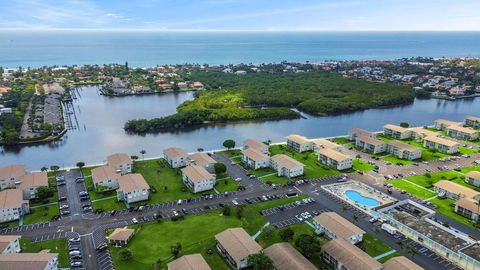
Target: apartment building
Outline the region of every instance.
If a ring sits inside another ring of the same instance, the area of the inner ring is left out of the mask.
[[[474,221],[480,221],[480,205],[478,204],[478,200],[470,198],[459,198],[455,203],[455,212],[470,219]]]
[[[356,140],[357,137],[371,137],[371,138],[375,137],[374,133],[369,131],[358,128],[353,128],[349,130],[348,134],[348,138],[351,140]]]
[[[186,151],[180,148],[172,147],[171,147],[164,150],[164,158],[168,165],[172,168],[179,168],[187,166],[189,161],[188,154]]]
[[[383,270],[423,270],[425,269],[419,266],[415,263],[404,256],[397,256],[389,259],[383,264],[384,268]]]
[[[480,117],[468,116],[466,117],[465,118],[465,125],[473,128],[478,129],[480,128]]]
[[[383,141],[373,137],[359,136],[355,138],[355,147],[360,150],[371,153],[376,154],[382,153],[386,151],[386,143]]]
[[[266,154],[254,148],[249,148],[242,150],[242,161],[248,166],[256,170],[256,169],[265,168],[269,166],[270,164],[270,157]]]
[[[430,136],[434,137],[438,137],[439,135],[439,134],[433,131],[426,129],[422,127],[414,127],[416,128],[412,128],[408,129],[411,131],[411,138],[418,140],[422,140],[426,137]]]
[[[129,154],[121,153],[117,153],[111,155],[107,157],[107,165],[112,167],[116,169],[119,173],[124,174],[131,173],[132,171],[133,166],[133,162],[129,156],[127,155]]]
[[[200,166],[204,168],[208,171],[214,174],[215,170],[214,166],[216,162],[217,163],[213,158],[206,153],[200,152],[199,153],[195,153],[189,156],[190,162],[191,165],[195,165]]]
[[[37,196],[36,191],[37,193],[37,188],[42,187],[47,187],[49,186],[47,173],[45,172],[34,172],[27,174],[23,175],[20,179],[20,184],[16,187],[21,190],[22,190],[23,194],[23,198],[24,200],[28,200],[35,199]]]
[[[194,193],[202,192],[204,191],[213,189],[216,182],[216,177],[212,174],[207,171],[204,167],[195,165],[191,165],[181,169],[182,173],[182,180],[185,185]]]
[[[119,187],[118,180],[118,179],[121,175],[122,174],[118,173],[115,167],[110,166],[106,165],[108,166],[102,166],[92,169],[91,172],[92,181],[95,189],[98,190],[103,190],[103,191],[116,189]]]
[[[404,128],[400,126],[389,124],[388,124],[384,126],[384,134],[385,136],[401,140],[408,139],[411,137],[411,130]]]
[[[440,196],[444,196],[453,200],[458,200],[461,198],[470,198],[474,199],[479,198],[480,200],[480,192],[478,192],[474,190],[469,188],[447,180],[440,180],[434,184],[434,191]]]
[[[317,154],[320,149],[331,149],[336,151],[341,152],[345,150],[344,146],[331,141],[326,139],[311,139],[311,140],[313,144],[313,149]]]
[[[281,243],[277,243],[270,246],[264,250],[264,254],[268,256],[271,260],[276,270],[317,270],[317,268],[288,242],[283,242]]]
[[[471,171],[465,174],[466,178],[465,181],[468,183],[478,187],[479,185],[480,187],[480,172],[476,171]]]
[[[454,141],[442,138],[430,136],[426,136],[428,137],[425,137],[423,143],[424,147],[428,148],[429,149],[435,149],[441,153],[452,154],[458,153],[459,151],[460,144]]]
[[[0,254],[11,253],[17,253],[21,251],[21,247],[19,241],[21,237],[20,235],[0,235]]]
[[[243,228],[230,228],[214,236],[217,242],[217,248],[220,254],[225,257],[228,263],[235,269],[242,269],[247,267],[248,256],[262,252],[262,247],[254,240],[251,237]]]
[[[128,204],[140,201],[149,200],[149,192],[150,188],[147,182],[146,182],[141,174],[127,174],[119,177],[118,180],[119,187],[117,190],[117,199],[120,201],[124,201]]]
[[[292,178],[298,176],[303,175],[304,171],[304,165],[296,160],[286,155],[282,154],[278,154],[270,158],[270,167],[276,171],[278,176],[285,176],[288,178]]]
[[[359,243],[363,241],[363,236],[366,232],[364,231],[341,216],[334,212],[324,212],[314,218],[315,233],[325,235],[329,239],[333,239],[340,238],[345,240],[349,242],[354,245]]]
[[[347,241],[341,238],[336,238],[326,243],[323,247],[323,260],[329,264],[334,270],[382,270],[384,266],[381,264],[359,248]]]
[[[302,152],[309,151],[313,150],[313,142],[311,141],[306,137],[300,135],[294,134],[293,134],[286,137],[287,141],[287,147],[297,152]]]
[[[397,157],[401,159],[409,160],[413,160],[420,159],[421,157],[421,150],[415,147],[408,144],[397,141],[391,141],[387,143],[387,152],[392,154]]]
[[[22,190],[18,189],[6,189],[1,191],[0,192],[0,223],[13,221],[20,219],[20,217],[28,213],[29,213],[29,201],[23,199],[23,194]]]
[[[51,253],[47,250],[43,250],[38,253],[10,253],[0,254],[0,269],[4,269],[39,270],[58,270],[58,253]]]
[[[441,130],[446,131],[448,127],[452,126],[456,126],[460,124],[457,122],[452,121],[444,119],[438,119],[434,122],[434,126],[436,130]]]
[[[255,149],[265,154],[268,154],[269,152],[269,147],[265,143],[255,140],[251,139],[248,139],[243,142],[243,150],[249,149]]]
[[[109,243],[117,247],[124,246],[126,246],[133,236],[135,232],[135,230],[134,229],[124,228],[115,228],[113,232],[107,237]]]
[[[464,127],[461,125],[453,125],[446,128],[446,132],[448,136],[455,138],[466,140],[474,140],[478,139],[479,135],[479,131],[474,129],[471,127]]]
[[[318,159],[321,163],[326,165],[337,170],[344,170],[352,168],[353,160],[351,156],[342,153],[332,149],[326,148],[318,150]]]
[[[13,187],[16,183],[20,181],[20,177],[21,177],[26,174],[26,167],[22,165],[8,165],[10,166],[2,167],[0,169],[0,190],[3,189],[10,187]]]

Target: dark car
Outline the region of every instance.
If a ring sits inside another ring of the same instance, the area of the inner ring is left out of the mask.
[[[62,196],[58,198],[58,201],[63,201],[67,200],[67,197],[66,196]]]

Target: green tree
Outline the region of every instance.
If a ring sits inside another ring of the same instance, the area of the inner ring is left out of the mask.
[[[400,125],[400,126],[404,128],[408,128],[409,127],[409,123],[405,122],[401,122]]]
[[[178,258],[181,252],[182,248],[182,246],[180,242],[178,242],[173,246],[171,248],[171,252],[174,257],[174,258]]]
[[[270,226],[265,227],[263,230],[263,234],[268,238],[272,236],[275,230],[275,228],[274,227],[270,225]]]
[[[230,216],[231,214],[231,209],[230,207],[226,205],[227,206],[224,206],[222,210],[222,214],[225,216]]]
[[[142,160],[144,160],[144,155],[146,154],[146,150],[142,149],[141,151],[140,149],[140,153],[142,156]]]
[[[49,171],[48,170],[48,168],[44,166],[41,168],[42,173],[43,172]]]
[[[60,167],[56,165],[52,165],[51,167],[50,165],[50,170],[55,172],[59,170],[60,168]]]
[[[321,251],[321,245],[319,241],[314,237],[310,235],[306,234],[302,234],[296,239],[295,244],[300,251],[305,257],[310,258]]]
[[[131,250],[127,248],[122,248],[119,252],[119,253],[121,260],[125,261],[129,261],[132,260],[133,256],[133,254]]]
[[[263,253],[256,253],[258,254],[253,254],[248,256],[248,260],[247,265],[249,269],[256,270],[273,270],[274,268],[272,260],[266,255]]]
[[[36,197],[41,200],[48,198],[52,196],[53,196],[54,192],[51,187],[41,186],[36,189]]]
[[[279,235],[282,240],[282,241],[287,242],[293,239],[295,233],[294,232],[290,227],[287,227],[287,228],[281,231]]]
[[[228,139],[223,142],[223,146],[227,148],[229,150],[235,147],[235,141],[231,139]]]
[[[134,155],[133,154],[130,158],[135,162],[137,159],[138,161],[138,156]]]
[[[245,206],[243,205],[241,205],[237,207],[237,212],[236,210],[237,218],[240,219],[244,218],[245,214]]]
[[[225,173],[227,169],[226,165],[224,163],[218,162],[219,163],[215,163],[214,166],[215,173],[218,174]]]
[[[81,161],[80,161],[76,163],[76,165],[80,170],[85,166],[85,162]]]

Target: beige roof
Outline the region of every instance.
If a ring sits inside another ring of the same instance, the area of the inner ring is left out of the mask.
[[[256,140],[250,139],[248,139],[243,142],[244,147],[245,146],[248,146],[250,148],[259,149],[263,148],[267,148],[268,150],[268,145],[264,144],[265,143]]]
[[[384,124],[384,129],[388,129],[398,132],[402,133],[408,130],[407,128],[404,128],[400,126],[389,124],[385,125]]]
[[[13,270],[11,269],[20,270],[44,270],[50,260],[59,255],[55,253],[50,253],[42,251],[38,253],[10,253],[0,254],[0,270]]]
[[[361,135],[358,138],[357,136],[357,140],[362,141],[368,144],[375,145],[375,146],[378,145],[384,144],[385,142],[376,138],[372,137],[369,137]]]
[[[363,234],[366,232],[361,229],[344,218],[334,212],[325,212],[313,218],[315,221],[324,227],[329,231],[335,234],[337,237],[345,239],[357,234]]]
[[[439,124],[448,125],[446,126],[456,125],[460,125],[458,124],[460,123],[456,122],[450,120],[442,119],[438,119],[434,122],[436,123]]]
[[[230,228],[214,236],[220,244],[237,263],[250,255],[258,253],[262,250],[262,247],[250,237],[250,235],[242,228]]]
[[[286,155],[282,154],[278,154],[271,157],[272,161],[276,162],[278,164],[282,167],[289,169],[295,168],[296,167],[301,166],[303,167],[305,165]]]
[[[123,191],[124,192],[129,192],[134,190],[143,189],[150,189],[150,188],[147,182],[146,182],[141,174],[129,174],[121,176],[118,179],[119,189]]]
[[[215,160],[207,154],[205,153],[196,153],[189,156],[189,158],[196,164],[194,165],[204,166],[210,164],[218,163]]]
[[[181,169],[182,173],[186,175],[192,182],[198,182],[206,180],[214,179],[216,177],[215,176],[208,172],[204,167],[196,165],[191,165]]]
[[[318,151],[319,155],[323,155],[338,162],[340,162],[346,160],[351,160],[352,158],[351,156],[341,153],[332,149],[326,148],[322,149],[321,149]]]
[[[0,179],[4,179],[14,177],[20,177],[25,174],[26,168],[24,165],[11,165],[4,167],[0,168]]]
[[[414,152],[416,151],[420,151],[420,149],[406,143],[401,142],[397,141],[390,141],[386,143],[388,144],[386,145],[390,145],[398,148],[404,151]]]
[[[116,228],[108,237],[109,240],[118,241],[125,241],[129,240],[134,233],[134,231],[133,229],[125,228]]]
[[[242,154],[255,161],[258,161],[269,157],[268,155],[254,148],[249,148],[242,150]]]
[[[467,120],[468,118],[468,120],[480,122],[480,117],[470,116],[466,116],[465,119]]]
[[[465,209],[467,209],[473,212],[474,213],[480,213],[479,208],[478,201],[471,198],[460,198],[460,199],[456,201],[456,204],[461,207]]]
[[[19,187],[21,189],[27,188],[30,187],[35,187],[44,186],[48,187],[49,183],[48,182],[48,177],[46,172],[34,172],[32,173],[23,175],[20,179],[21,183]]]
[[[112,166],[115,166],[119,164],[131,164],[133,163],[131,159],[127,154],[123,153],[117,153],[107,157],[107,163]]]
[[[384,263],[384,270],[422,270],[425,269],[419,266],[415,263],[407,258],[403,256],[398,256],[392,258],[388,260]]]
[[[480,172],[476,171],[471,171],[467,173],[466,172],[466,176],[474,179],[480,179]]]
[[[2,191],[0,191],[0,209],[15,208],[19,208],[21,207],[23,203],[28,203],[28,201],[27,200],[23,200],[23,194],[22,190],[18,189],[6,189]]]
[[[448,146],[448,147],[459,146],[460,144],[454,141],[447,139],[432,136],[428,136],[423,139],[429,141],[430,141],[438,144]]]
[[[326,139],[313,139],[311,140],[317,147],[322,148],[328,148],[333,149],[341,147],[343,147],[343,146],[334,142],[330,141]]]
[[[425,137],[430,136],[437,137],[439,134],[433,131],[429,130],[428,130],[422,127],[416,127],[414,128],[410,128],[411,131],[417,134],[421,135]]]
[[[316,270],[318,269],[289,243],[284,242],[274,244],[264,250],[264,252],[272,261],[274,265],[276,270]]]
[[[165,149],[164,152],[165,155],[172,159],[175,159],[180,157],[184,157],[188,156],[188,153],[183,149],[175,147],[172,147]]]
[[[474,190],[469,188],[447,180],[441,180],[436,183],[435,184],[436,187],[446,190],[451,193],[458,194],[462,194],[463,196],[464,197],[469,198],[473,198],[478,195],[480,195],[480,193]]]
[[[296,134],[292,134],[286,137],[288,141],[289,140],[295,142],[299,144],[303,144],[309,142],[309,139],[307,137],[300,135]]]
[[[382,267],[381,264],[359,248],[353,245],[349,242],[341,238],[337,238],[326,243],[323,247],[325,252],[326,252],[332,256],[338,261],[345,265],[347,269],[364,270],[369,270]]]
[[[167,264],[169,270],[211,270],[211,269],[201,254],[191,254],[189,255],[185,255]]]
[[[116,169],[114,167],[110,166],[101,166],[91,170],[91,174],[93,183],[96,183],[106,179],[117,179],[121,175],[117,173],[116,174]]]
[[[461,125],[451,125],[453,126],[449,126],[448,129],[454,130],[468,134],[473,134],[478,133],[478,131],[470,127],[464,127]]]
[[[6,247],[12,242],[16,240],[21,238],[21,236],[19,235],[0,235],[0,253],[5,250]]]
[[[373,133],[369,131],[363,129],[357,128],[353,128],[349,130],[349,134],[355,134],[359,136],[364,136],[369,137],[373,136]]]

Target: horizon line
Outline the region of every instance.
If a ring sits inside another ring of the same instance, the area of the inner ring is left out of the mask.
[[[0,27],[0,31],[73,31],[80,31],[85,32],[90,31],[107,32],[480,32],[480,30],[444,30],[440,29],[432,30],[423,29],[411,30],[406,29],[402,30],[386,30],[364,29],[354,29],[350,30],[340,29],[169,29],[135,28],[7,28]]]

